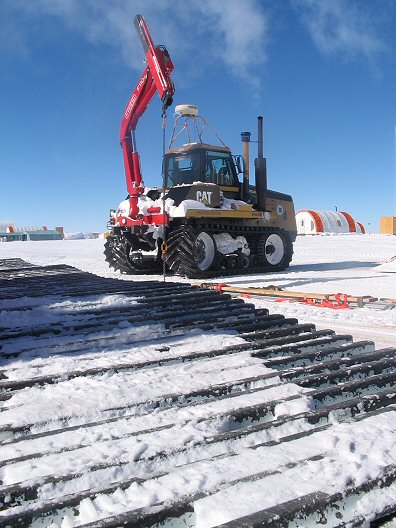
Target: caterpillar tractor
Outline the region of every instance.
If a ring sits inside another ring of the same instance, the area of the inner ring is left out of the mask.
[[[162,103],[163,129],[167,109],[172,105],[175,88],[170,76],[174,68],[168,52],[164,46],[155,46],[144,18],[137,14],[134,22],[146,55],[146,67],[127,105],[121,121],[120,137],[124,160],[128,196],[119,206],[118,210],[111,210],[108,226],[110,233],[105,244],[105,258],[111,267],[124,273],[133,274],[158,273],[162,269],[191,278],[204,278],[222,275],[257,273],[284,270],[291,262],[296,231],[294,206],[291,196],[267,189],[266,160],[263,156],[263,118],[258,117],[258,154],[255,160],[255,186],[249,184],[249,158],[250,132],[242,132],[243,156],[234,156],[215,131],[199,114],[197,106],[186,104],[175,106],[175,122],[169,148],[163,155],[162,186],[158,188],[146,188],[143,182],[135,136],[136,124],[157,91]],[[215,136],[217,144],[205,143],[203,137],[209,131]]]

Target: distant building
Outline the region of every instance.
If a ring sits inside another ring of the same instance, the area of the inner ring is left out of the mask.
[[[46,240],[59,240],[63,239],[62,232],[55,230],[51,230],[46,226],[15,226],[10,222],[1,221],[0,224],[0,242],[21,241],[26,241],[33,240],[31,241]]]
[[[55,232],[56,230],[59,234],[60,233],[62,239],[66,238],[65,237],[64,233],[64,229],[63,226],[59,226],[55,227]]]
[[[396,235],[396,217],[388,216],[381,216],[380,221],[380,234],[391,234]]]
[[[311,235],[321,233],[365,233],[365,228],[360,222],[356,222],[350,214],[346,212],[332,211],[325,211],[303,210],[296,214],[297,233],[301,235]]]

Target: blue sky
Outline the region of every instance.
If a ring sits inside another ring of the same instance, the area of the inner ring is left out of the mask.
[[[142,49],[132,22],[136,13],[144,14],[155,42],[167,46],[174,63],[175,103],[193,103],[235,153],[242,153],[240,131],[250,130],[256,137],[257,115],[264,115],[264,148],[267,159],[269,188],[293,194],[296,209],[346,210],[372,231],[378,231],[380,215],[396,216],[396,33],[396,0],[171,0],[34,0],[0,0],[0,182],[0,220],[11,220],[17,225],[63,225],[67,231],[104,231],[109,210],[127,196],[119,135],[122,112],[144,68]],[[146,186],[160,184],[162,141],[160,100],[156,96],[137,126],[137,139]],[[168,113],[168,138],[173,124],[172,109]]]

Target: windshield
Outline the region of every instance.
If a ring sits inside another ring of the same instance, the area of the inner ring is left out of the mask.
[[[167,156],[165,160],[166,181],[166,185],[170,187],[182,184],[189,184],[200,180],[200,152],[192,152],[174,156]]]

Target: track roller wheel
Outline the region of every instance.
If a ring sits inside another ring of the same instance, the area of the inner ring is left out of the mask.
[[[184,275],[191,278],[204,276],[205,272],[211,269],[215,260],[216,252],[216,246],[212,237],[204,231],[198,232],[190,225],[184,225],[171,232],[168,236],[168,249],[166,262],[170,269],[176,273]]]
[[[215,268],[221,272],[227,269],[228,269],[227,255],[219,254],[218,253],[216,261]]]
[[[243,253],[240,257],[240,267],[243,269],[248,269],[250,266],[250,258],[248,255],[244,254]]]
[[[259,239],[257,249],[259,261],[259,264],[275,270],[281,270],[287,268],[292,258],[293,248],[292,243],[287,235],[280,231],[267,234],[261,235]]]
[[[230,269],[235,269],[239,266],[238,257],[237,255],[231,255],[227,256],[227,268]]]

